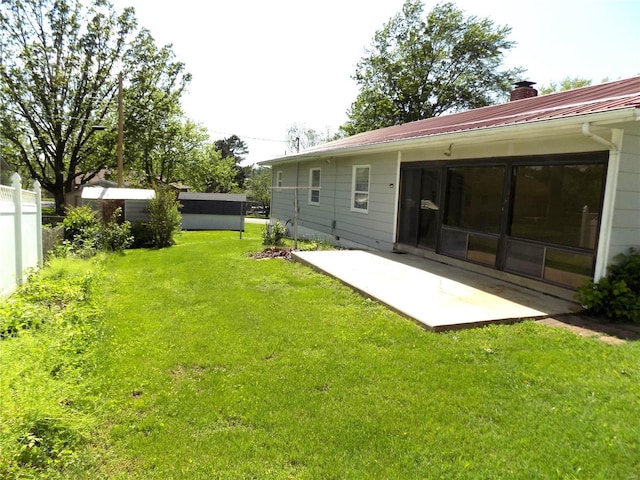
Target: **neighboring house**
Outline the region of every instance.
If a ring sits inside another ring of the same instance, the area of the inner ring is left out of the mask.
[[[297,218],[299,236],[323,238],[344,246],[407,252],[472,269],[531,286],[568,295],[589,278],[600,279],[615,256],[640,244],[640,77],[628,79],[538,97],[530,82],[520,82],[507,103],[371,131],[325,144],[293,155],[262,162],[273,169],[272,220],[290,224]],[[298,216],[293,212],[296,195],[299,207]]]
[[[181,211],[182,220],[181,227],[185,230],[219,230],[244,231],[244,216],[246,200],[246,194],[199,193],[181,192],[178,197],[179,202],[182,206]]]
[[[118,208],[122,209],[122,218],[133,223],[149,221],[149,215],[147,209],[149,200],[155,198],[155,191],[152,189],[119,188],[87,186],[81,189],[81,199],[82,205],[88,205],[94,210],[98,212],[104,221],[108,221],[115,210]]]

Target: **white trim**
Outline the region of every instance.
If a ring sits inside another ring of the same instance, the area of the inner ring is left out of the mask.
[[[321,174],[321,168],[315,167],[317,168],[309,168],[309,190],[308,203],[311,205],[319,205],[320,203]],[[318,184],[316,187],[313,183],[313,174],[317,171],[318,173]],[[312,200],[313,194],[316,191],[318,195],[318,202]]]
[[[602,278],[606,276],[609,259],[612,227],[619,174],[621,154],[621,148],[624,130],[620,129],[612,129],[612,142],[617,148],[610,150],[606,176],[605,189],[602,210],[602,216],[599,235],[594,274],[594,281],[598,281]]]
[[[352,168],[351,202],[350,207],[351,211],[355,212],[368,214],[370,202],[371,192],[371,166],[366,164],[364,165],[353,165]],[[357,169],[365,169],[365,167],[368,171],[367,191],[356,191]],[[367,209],[359,208],[355,207],[355,199],[356,193],[367,193]]]

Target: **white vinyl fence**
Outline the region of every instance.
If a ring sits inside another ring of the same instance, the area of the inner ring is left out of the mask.
[[[22,283],[28,270],[42,266],[43,259],[42,238],[42,228],[41,189],[38,181],[34,181],[34,192],[21,189],[21,179],[18,173],[13,173],[11,187],[0,185],[0,296],[5,296],[11,293],[18,285]]]

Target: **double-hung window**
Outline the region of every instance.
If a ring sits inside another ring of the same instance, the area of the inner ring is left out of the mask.
[[[370,165],[354,165],[352,172],[352,191],[351,210],[364,213],[368,213],[369,203],[370,177]]]
[[[321,172],[320,168],[312,168],[309,172],[309,204],[315,205],[319,205],[320,201],[320,192]]]
[[[283,185],[283,171],[277,171],[276,176],[276,186],[277,188],[281,188]]]

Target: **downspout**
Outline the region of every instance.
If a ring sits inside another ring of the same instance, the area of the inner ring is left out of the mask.
[[[395,182],[394,203],[394,216],[391,245],[395,245],[397,242],[398,215],[399,205],[400,181],[400,175],[402,159],[402,152],[400,149],[397,153],[396,178]]]
[[[612,142],[597,135],[590,130],[590,123],[586,122],[582,124],[582,134],[602,145],[606,146],[609,150],[609,159],[607,168],[604,197],[602,208],[602,214],[594,274],[594,281],[597,281],[606,276],[609,256],[610,256],[610,248],[615,202],[620,165],[620,152],[622,143],[623,133],[623,129],[611,129],[612,135]]]

